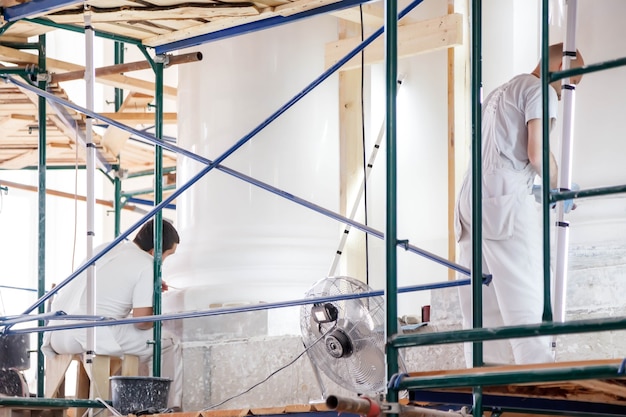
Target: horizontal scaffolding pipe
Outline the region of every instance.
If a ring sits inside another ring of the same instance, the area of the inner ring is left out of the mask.
[[[426,377],[404,377],[397,385],[397,390],[405,390],[427,388],[441,388],[483,386],[494,386],[498,385],[531,383],[539,381],[544,382],[549,382],[594,379],[604,379],[617,378],[624,375],[620,371],[621,364],[607,364],[603,365],[573,367],[530,369],[526,368],[518,370],[488,372],[488,368],[481,368],[475,374],[467,373],[452,375],[430,375]]]
[[[550,202],[554,202],[558,201],[589,197],[593,197],[609,195],[615,194],[622,193],[626,192],[626,185],[621,185],[617,186],[604,187],[582,190],[574,191],[570,191],[550,192]]]
[[[620,58],[614,60],[593,64],[586,65],[581,67],[573,68],[561,71],[553,72],[549,74],[549,82],[557,81],[562,79],[599,71],[616,68],[626,65],[626,58]]]
[[[94,71],[96,77],[129,72],[141,70],[150,69],[152,65],[147,61],[136,61],[138,62],[125,63],[98,68]],[[167,66],[175,65],[193,62],[197,62],[202,60],[202,52],[196,52],[179,55],[167,56]],[[50,83],[55,83],[73,80],[83,79],[85,71],[83,70],[76,71],[71,71],[63,73],[52,74]]]
[[[488,328],[481,328],[422,334],[393,335],[388,343],[397,348],[403,348],[417,346],[494,340],[564,334],[622,330],[626,328],[626,317],[618,317],[569,321],[563,323],[549,322],[533,325],[511,326]]]
[[[95,327],[146,322],[150,322],[192,318],[220,315],[298,306],[303,305],[329,302],[379,296],[385,295],[383,290],[364,292],[302,299],[272,303],[263,303],[251,305],[187,312],[148,316],[143,316],[139,318],[128,318],[117,320],[112,320],[101,316],[67,315],[63,312],[54,312],[37,315],[29,315],[13,316],[4,319],[0,318],[0,326],[5,326],[4,334],[18,334],[89,327]],[[91,321],[87,323],[76,323],[52,326],[9,330],[9,326],[34,320],[78,320]],[[451,287],[456,286],[469,285],[470,279],[465,280],[449,281],[418,286],[402,287],[398,288],[398,292],[402,293]]]
[[[58,408],[105,408],[105,405],[101,402],[97,400],[81,399],[47,398],[39,397],[0,397],[0,406],[7,407],[25,407]],[[108,404],[112,403],[109,401],[104,401]]]
[[[81,195],[54,190],[46,189],[46,194],[58,197],[73,199],[79,201],[86,201],[86,197]],[[5,185],[9,187],[33,192],[38,192],[38,187],[35,186],[7,181],[0,179],[0,184]],[[108,207],[113,207],[113,202],[108,200],[96,199],[96,203]],[[133,206],[125,206],[124,209],[132,211],[137,209]]]
[[[25,291],[32,292],[37,292],[37,289],[35,288],[13,287],[15,286],[0,285],[0,288],[15,290]]]

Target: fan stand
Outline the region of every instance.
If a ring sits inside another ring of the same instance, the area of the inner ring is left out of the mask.
[[[325,402],[327,397],[326,387],[325,386],[322,380],[321,375],[318,368],[315,366],[313,360],[310,355],[308,349],[307,351],[307,356],[309,359],[310,364],[312,368],[314,375],[319,387],[321,392],[321,402]],[[309,401],[312,402],[318,402],[316,401]]]

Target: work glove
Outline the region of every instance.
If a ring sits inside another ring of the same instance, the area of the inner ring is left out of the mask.
[[[533,185],[532,189],[532,193],[534,196],[537,203],[541,204],[542,199],[542,195],[541,190],[542,189],[541,185]],[[568,213],[572,210],[576,208],[576,206],[573,199],[563,200],[564,206],[564,213]],[[580,188],[578,184],[572,183],[571,187],[571,191],[578,191]],[[551,203],[550,206],[553,210],[556,206],[556,203]],[[550,192],[558,193],[558,190],[554,189]]]

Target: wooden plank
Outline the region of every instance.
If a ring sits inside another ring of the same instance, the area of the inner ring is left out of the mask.
[[[361,99],[361,69],[339,72],[339,133],[340,147],[339,158],[340,180],[340,212],[346,216],[350,215],[363,180],[364,170],[364,159]],[[366,236],[352,229],[342,249],[341,265],[349,276],[362,277],[367,275],[366,248]],[[359,33],[361,29],[360,25],[347,21],[339,21],[339,40],[352,37]],[[364,202],[360,201],[358,213],[364,213]]]
[[[285,413],[303,413],[308,412],[315,411],[315,409],[312,404],[296,404],[294,405],[289,405],[285,406]]]
[[[106,112],[104,113],[99,113],[99,115],[116,121],[130,125],[147,124],[155,124],[155,113],[143,112],[124,113],[116,112]],[[177,124],[177,113],[171,112],[165,112],[163,115],[163,124]]]
[[[200,35],[207,34],[242,24],[246,23],[250,23],[276,16],[273,8],[268,8],[261,11],[257,16],[239,17],[226,18],[216,19],[210,22],[194,25],[184,29],[167,34],[142,38],[142,43],[146,46],[152,47],[185,39]]]
[[[225,410],[218,410],[202,411],[201,414],[202,417],[241,417],[245,416],[249,414],[249,409],[227,409]]]
[[[618,366],[622,363],[622,359],[604,359],[602,360],[574,361],[538,364],[512,365],[492,366],[477,368],[470,368],[447,370],[441,370],[418,372],[413,372],[409,373],[409,377],[422,377],[452,375],[463,375],[468,374],[477,375],[484,375],[494,373],[516,371],[539,370],[565,368],[570,369],[575,367],[590,366],[602,366],[613,365]]]
[[[299,0],[283,5],[276,7],[274,10],[278,15],[283,16],[288,16],[327,5],[336,3],[342,0]]]
[[[213,19],[223,17],[246,16],[253,16],[259,14],[259,10],[253,6],[241,7],[215,7],[217,3],[209,3],[204,7],[194,7],[190,6],[182,7],[168,7],[152,8],[138,7],[136,6],[108,12],[92,12],[91,17],[94,24],[105,22],[151,21],[175,19],[189,19],[191,16],[194,19]],[[52,20],[61,24],[84,24],[84,17],[82,9],[74,13],[55,14],[47,16]]]
[[[6,137],[12,133],[17,131],[32,123],[36,123],[35,117],[31,115],[17,114],[11,114],[6,117],[0,120],[0,130],[2,131],[2,135]]]
[[[449,14],[441,17],[398,27],[398,59],[403,58],[456,46],[461,45],[463,41],[462,20],[462,14]],[[325,57],[326,67],[328,68],[336,63],[362,42],[359,36],[353,38],[341,40],[327,44]],[[384,58],[384,39],[380,37],[365,48],[365,64],[372,64],[382,62]],[[341,67],[341,71],[360,67],[361,61],[360,56],[356,56]]]
[[[256,408],[250,409],[251,414],[254,415],[269,415],[280,414],[284,413],[286,407],[282,406],[280,407],[274,407]]]
[[[573,382],[577,385],[595,391],[603,392],[608,394],[617,396],[622,397],[626,399],[626,387],[624,386],[613,384],[605,381],[593,380],[578,380]]]
[[[22,169],[26,167],[37,165],[38,157],[38,149],[33,149],[19,154],[19,155],[1,163],[0,162],[0,166],[4,169]]]
[[[102,144],[114,155],[119,155],[122,149],[131,135],[130,132],[123,130],[113,126],[109,126],[104,133]],[[152,96],[139,93],[130,93],[123,102],[117,114],[121,115],[128,112],[130,114],[138,109],[145,109],[152,99]]]
[[[328,13],[340,19],[359,24],[363,21],[364,26],[373,27],[380,27],[384,25],[384,6],[382,2],[378,2],[376,3],[369,3],[361,5],[362,11],[362,17],[361,14],[361,9],[358,7],[354,7],[340,10]]]

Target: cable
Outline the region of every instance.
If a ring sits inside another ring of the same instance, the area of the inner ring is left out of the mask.
[[[268,375],[265,379],[253,385],[244,391],[240,393],[226,399],[218,403],[201,410],[200,412],[208,411],[215,408],[220,406],[253,390],[253,389],[269,380],[274,375],[292,365],[320,341],[326,337],[329,333],[337,327],[336,321],[335,324],[332,326],[323,334],[308,347],[304,350],[288,363],[284,365]]]

